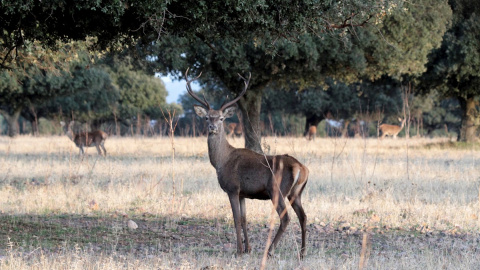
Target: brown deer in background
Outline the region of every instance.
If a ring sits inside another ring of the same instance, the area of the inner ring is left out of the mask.
[[[382,134],[381,136],[382,140],[385,136],[393,136],[393,138],[397,138],[398,133],[402,130],[405,125],[406,119],[403,119],[403,120],[400,118],[397,119],[401,122],[401,126],[385,124],[380,125],[379,128]]]
[[[64,121],[59,122],[63,128],[65,133],[76,145],[79,149],[79,154],[84,156],[84,151],[83,147],[91,147],[95,146],[97,150],[99,155],[106,156],[107,152],[104,146],[105,141],[108,136],[105,132],[98,130],[99,131],[86,132],[74,133],[73,130],[74,121],[71,121],[67,127]],[[100,148],[100,146],[103,150],[103,154]]]
[[[308,168],[289,155],[266,156],[244,148],[234,148],[228,143],[223,126],[223,121],[236,113],[236,103],[246,92],[251,76],[247,79],[238,74],[244,81],[244,88],[241,94],[234,99],[221,106],[220,110],[214,110],[207,101],[200,98],[192,91],[190,83],[200,77],[201,73],[195,78],[188,80],[188,68],[185,75],[187,81],[186,85],[188,93],[203,105],[195,105],[194,109],[197,115],[205,119],[208,126],[208,150],[210,162],[216,170],[219,185],[228,195],[232,209],[237,239],[237,255],[251,251],[247,231],[245,199],[272,200],[280,219],[280,226],[268,250],[270,256],[285,231],[290,219],[287,212],[284,197],[288,198],[300,222],[302,237],[301,258],[306,254],[306,215],[301,203],[301,194],[307,182],[309,172]],[[243,249],[241,232],[243,228],[245,245]]]
[[[226,126],[228,127],[228,132],[227,136],[233,138],[235,138],[235,136],[240,137],[243,133],[243,129],[241,123],[230,123]]]
[[[317,127],[313,125],[311,125],[308,130],[306,134],[306,136],[308,140],[315,140],[317,129]]]

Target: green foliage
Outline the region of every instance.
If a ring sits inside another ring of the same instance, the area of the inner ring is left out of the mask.
[[[19,54],[18,60],[15,64],[16,69],[8,70],[2,70],[0,74],[2,83],[0,85],[0,111],[7,120],[9,127],[9,136],[15,136],[18,132],[18,119],[21,112],[26,110],[29,114],[33,107],[44,104],[53,98],[77,94],[87,90],[99,84],[100,77],[96,76],[94,70],[89,70],[89,59],[88,54],[61,52],[63,53],[54,54],[35,43],[30,44],[32,45],[23,50]],[[71,48],[73,44],[65,44],[65,47]]]
[[[288,1],[284,0],[268,1],[259,0],[199,1],[195,0],[181,1],[148,0],[132,1],[107,0],[103,1],[76,1],[54,0],[49,1],[15,0],[2,0],[0,7],[0,46],[7,49],[1,51],[2,68],[10,68],[9,64],[15,61],[15,48],[23,46],[25,41],[37,41],[50,48],[57,48],[57,41],[84,40],[88,37],[96,37],[95,46],[103,49],[120,47],[124,44],[133,45],[141,38],[146,45],[170,35],[184,37],[190,41],[199,39],[206,43],[211,43],[224,38],[234,43],[240,43],[247,39],[259,38],[266,41],[274,51],[276,41],[280,39],[296,40],[298,36],[308,32],[313,34],[331,29],[344,23],[360,24],[375,16],[375,20],[381,19],[379,15],[388,12],[402,1],[396,0],[383,1],[381,6],[374,0],[363,1],[350,0],[345,3],[314,1]]]
[[[115,105],[115,109],[118,117],[125,120],[131,119],[139,114],[141,115],[146,114],[153,118],[158,118],[162,117],[160,108],[164,108],[166,104],[166,100],[167,92],[164,84],[161,79],[148,74],[142,71],[138,71],[133,68],[128,59],[121,61],[117,59],[109,63],[112,64],[107,68],[114,83],[119,88],[120,96]]]
[[[480,7],[470,1],[452,1],[452,7],[454,10],[454,17],[452,26],[445,35],[441,47],[430,54],[430,61],[428,67],[428,71],[423,77],[424,89],[429,88],[434,88],[438,90],[446,96],[461,96],[465,98],[469,95],[478,95],[479,91],[477,86],[480,82],[480,53],[478,50],[478,43],[480,40]]]
[[[125,127],[138,124],[138,117],[147,117],[151,119],[163,119],[162,111],[175,110],[177,114],[181,113],[181,106],[167,106],[165,101],[167,93],[164,84],[160,79],[135,68],[128,57],[121,61],[113,55],[108,57],[99,59],[98,64],[86,70],[75,70],[72,77],[67,77],[68,81],[78,89],[73,95],[55,97],[48,102],[37,108],[38,115],[53,118],[60,113],[68,119],[72,118],[78,121],[92,123],[97,129],[101,123],[109,122],[112,127],[113,122],[119,121]]]
[[[446,31],[452,16],[452,12],[446,0],[421,0],[423,1],[409,2],[405,2],[402,8],[394,10],[390,16],[386,16],[380,29],[379,34],[375,37],[373,50],[371,55],[375,60],[377,64],[370,76],[376,77],[374,72],[381,70],[383,74],[395,77],[399,77],[403,75],[415,75],[423,73],[425,69],[424,65],[428,62],[427,56],[430,51],[440,46],[443,36]]]
[[[111,107],[115,105],[120,96],[119,90],[114,86],[108,73],[104,70],[98,67],[93,67],[86,69],[81,69],[77,67],[72,71],[72,75],[65,78],[68,82],[68,86],[75,90],[71,94],[62,96],[63,95],[53,96],[48,102],[37,104],[36,108],[40,116],[51,118],[59,114],[63,114],[67,118],[72,118],[78,121],[84,122],[96,119],[100,119],[111,115]]]

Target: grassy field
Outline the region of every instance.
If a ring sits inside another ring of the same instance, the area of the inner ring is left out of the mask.
[[[268,224],[272,218],[278,226],[278,217],[272,214],[272,202],[247,200],[247,216],[253,253],[237,258],[232,215],[227,196],[218,185],[215,172],[208,159],[206,138],[175,138],[173,142],[168,138],[109,138],[105,144],[109,155],[105,158],[98,157],[95,148],[89,148],[84,158],[78,157],[78,150],[67,137],[24,137],[12,139],[0,136],[0,269],[259,269],[269,230]],[[480,269],[480,188],[480,146],[453,143],[446,139],[318,139],[309,142],[303,138],[268,138],[261,143],[270,154],[289,154],[296,157],[310,169],[310,177],[302,199],[308,219],[307,257],[299,261],[300,231],[297,218],[290,207],[291,223],[273,257],[267,261],[267,269],[358,269],[361,258],[365,260],[367,269]],[[129,229],[127,224],[130,219],[138,225],[138,229]],[[362,238],[367,235],[369,239],[362,254]],[[243,145],[241,138],[230,142],[238,147]]]

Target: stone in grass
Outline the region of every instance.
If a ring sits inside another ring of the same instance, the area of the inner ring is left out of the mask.
[[[138,225],[132,220],[128,220],[127,225],[130,230],[134,230],[138,228]]]

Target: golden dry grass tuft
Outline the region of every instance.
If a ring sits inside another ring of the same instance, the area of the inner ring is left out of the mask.
[[[78,156],[78,149],[65,137],[39,137],[22,136],[14,139],[0,136],[0,223],[4,228],[0,235],[0,269],[7,269],[224,269],[250,269],[259,267],[268,232],[267,226],[272,208],[271,202],[247,200],[247,216],[254,249],[251,254],[235,259],[235,240],[232,215],[227,197],[218,185],[214,168],[209,164],[206,138],[174,138],[175,164],[171,159],[172,144],[169,138],[109,138],[106,143],[108,157],[98,157],[95,148],[89,148],[83,158]],[[290,209],[292,220],[275,257],[269,260],[267,269],[330,269],[335,268],[358,269],[361,253],[363,232],[369,232],[370,249],[366,269],[479,269],[480,189],[480,148],[476,145],[458,147],[446,139],[351,139],[329,138],[308,141],[303,138],[284,138],[266,137],[261,143],[270,154],[290,153],[310,169],[310,177],[302,199],[308,218],[308,257],[303,261],[297,260],[300,231],[295,213]],[[133,220],[139,227],[134,230],[128,230],[127,220]],[[230,142],[237,147],[243,146],[243,140],[235,139]]]

